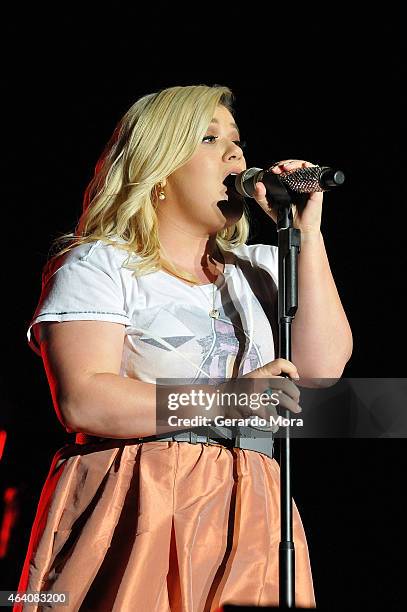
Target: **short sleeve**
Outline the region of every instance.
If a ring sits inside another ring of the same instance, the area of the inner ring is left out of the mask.
[[[278,247],[273,245],[257,244],[252,246],[252,254],[253,262],[259,267],[267,271],[272,277],[276,287],[278,287]]]
[[[255,268],[259,268],[267,272],[273,279],[275,287],[278,287],[278,247],[273,245],[263,244],[255,244],[251,245],[242,245],[235,250],[239,257],[248,261]]]
[[[121,274],[121,261],[125,259],[124,251],[111,246],[98,242],[75,247],[63,257],[43,279],[42,291],[38,305],[28,328],[27,335],[29,346],[39,355],[40,351],[32,327],[38,323],[53,321],[58,322],[78,320],[96,320],[120,323],[128,326],[132,324],[126,311],[126,302]]]

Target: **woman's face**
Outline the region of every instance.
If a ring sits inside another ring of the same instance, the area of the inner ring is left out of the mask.
[[[195,230],[200,234],[212,234],[237,222],[243,214],[243,198],[233,194],[227,195],[224,180],[231,173],[239,173],[246,169],[246,162],[241,148],[239,144],[239,134],[232,115],[226,107],[219,105],[216,109],[213,119],[195,153],[189,161],[168,177],[164,189],[166,198],[159,206],[164,213],[168,212],[172,215],[172,219],[186,229]]]

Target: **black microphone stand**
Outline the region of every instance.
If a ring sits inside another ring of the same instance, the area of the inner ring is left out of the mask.
[[[234,184],[237,192],[242,196],[253,197],[257,180],[265,184],[269,207],[277,212],[278,251],[278,281],[279,357],[291,360],[291,325],[298,307],[298,256],[301,244],[301,232],[293,227],[292,203],[300,207],[305,206],[310,192],[321,191],[343,184],[345,177],[343,172],[332,168],[316,166],[286,174],[283,180],[272,171],[273,167],[265,171],[254,167],[247,170],[236,177]],[[295,548],[293,543],[290,448],[290,425],[286,425],[280,440],[280,500],[281,538],[279,548],[279,608],[295,608]],[[282,417],[290,424],[290,410],[283,409]]]
[[[298,307],[298,253],[300,252],[301,234],[300,230],[293,228],[292,196],[276,174],[270,170],[265,172],[267,179],[268,193],[272,194],[271,206],[277,210],[278,253],[278,306],[279,328],[279,357],[291,360],[291,324]],[[280,531],[281,537],[279,547],[279,607],[295,608],[295,549],[293,539],[291,482],[290,426],[286,425],[280,441]],[[282,415],[284,419],[290,419],[291,415],[289,409],[284,409]]]
[[[291,324],[296,312],[298,304],[298,288],[297,265],[301,239],[300,230],[293,228],[293,216],[291,206],[279,206],[277,223],[278,239],[278,263],[279,267],[278,276],[279,280],[278,293],[279,328],[279,356],[291,361]],[[293,539],[292,514],[291,480],[290,473],[291,458],[290,453],[290,426],[286,425],[283,431],[283,435],[280,439],[280,502],[281,536],[279,548],[279,602],[281,607],[295,608],[295,549]],[[290,413],[289,409],[283,409],[283,418],[290,419]]]

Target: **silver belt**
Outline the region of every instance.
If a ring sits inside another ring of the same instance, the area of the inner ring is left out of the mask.
[[[147,437],[133,438],[124,440],[127,444],[138,443],[144,443],[160,441],[166,441],[187,442],[191,444],[219,445],[228,448],[238,448],[255,451],[266,455],[273,459],[273,438],[271,434],[266,437],[259,437],[258,430],[247,427],[239,427],[233,432],[228,428],[223,427],[219,428],[208,427],[205,434],[192,430],[183,431],[176,433],[168,433]],[[76,436],[76,443],[81,444],[91,443],[97,441],[110,441],[114,442],[114,439],[106,438],[101,438],[79,433]],[[220,436],[215,438],[209,436],[211,430]]]
[[[162,436],[155,436],[155,440],[172,440],[180,442],[185,441],[194,444],[201,443],[209,445],[214,444],[225,446],[228,448],[238,448],[260,452],[272,458],[273,456],[273,437],[253,438],[245,435],[239,434],[231,438],[211,438],[206,435],[198,434],[192,431],[187,431],[176,434],[166,434]]]

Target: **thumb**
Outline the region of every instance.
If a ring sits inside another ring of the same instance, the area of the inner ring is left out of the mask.
[[[266,194],[266,188],[263,182],[257,182],[255,186],[255,190],[253,196],[256,201],[266,213],[269,216],[276,222],[277,220],[277,216],[275,212],[271,207],[267,199]]]
[[[299,379],[298,371],[296,367],[293,363],[288,360],[282,358],[278,358],[264,367],[268,370],[268,375],[278,377],[282,377],[283,374],[288,374],[291,378],[295,379]]]
[[[268,202],[266,196],[266,188],[263,182],[257,182],[255,186],[255,190],[253,195],[256,200],[263,208],[264,205],[267,209],[269,207]]]

